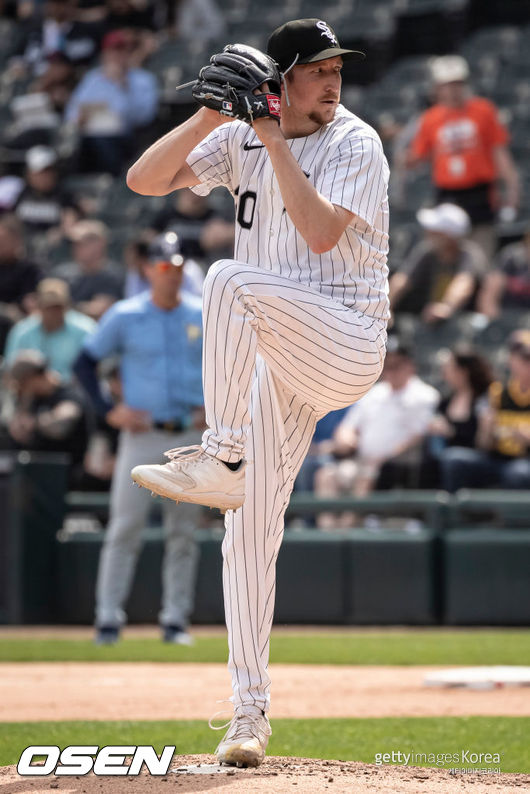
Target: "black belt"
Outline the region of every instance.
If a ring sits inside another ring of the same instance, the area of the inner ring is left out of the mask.
[[[181,421],[167,421],[163,422],[154,422],[153,427],[158,430],[161,430],[172,433],[177,433],[182,432],[185,428]]]

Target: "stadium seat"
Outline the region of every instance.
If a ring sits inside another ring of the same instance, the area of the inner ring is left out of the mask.
[[[518,491],[495,489],[461,489],[455,494],[446,514],[450,526],[479,525],[506,527],[523,527],[530,530],[530,491],[522,490]]]
[[[404,489],[394,489],[392,490],[375,492],[366,497],[359,497],[349,496],[330,498],[316,497],[313,493],[295,492],[291,497],[287,515],[312,515],[319,512],[341,512],[347,510],[351,510],[364,515],[371,514],[395,517],[399,516],[419,519],[432,529],[440,529],[444,526],[445,518],[445,512],[450,501],[450,496],[444,491],[439,491]]]
[[[0,65],[4,65],[15,50],[18,40],[18,27],[13,20],[5,18],[0,18]]]
[[[462,45],[460,49],[461,54],[471,62],[477,57],[486,53],[497,56],[504,62],[508,62],[512,60],[518,51],[520,42],[521,35],[520,30],[512,26],[498,26],[490,28],[483,28],[477,31],[468,38]]]
[[[487,349],[497,348],[504,345],[511,332],[519,328],[530,328],[530,312],[513,310],[502,314],[499,318],[492,320],[479,330],[476,336],[476,343],[480,346]]]
[[[161,45],[159,49],[150,56],[145,65],[150,70],[157,74],[161,74],[166,68],[177,65],[182,65],[186,59],[186,48],[184,44],[178,41],[167,41]]]

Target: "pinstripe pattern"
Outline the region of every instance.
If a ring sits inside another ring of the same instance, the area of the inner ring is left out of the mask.
[[[207,452],[230,462],[247,457],[246,498],[242,509],[227,512],[223,554],[223,581],[230,653],[229,666],[231,672],[234,706],[257,705],[265,711],[269,706],[268,646],[274,607],[275,563],[283,535],[283,518],[296,475],[311,441],[317,419],[330,410],[352,404],[370,389],[383,367],[386,322],[362,315],[294,280],[232,260],[221,260],[211,267],[204,284],[204,391],[208,429],[203,435],[203,446]]]
[[[247,469],[245,505],[239,510],[227,512],[225,539],[223,543],[225,608],[230,651],[229,668],[232,678],[234,707],[255,705],[268,711],[270,679],[268,673],[269,640],[274,610],[275,582],[275,564],[283,536],[283,517],[295,477],[310,443],[317,417],[313,409],[297,397],[288,394],[283,385],[262,358],[258,356],[251,402],[253,420],[248,440],[248,455],[251,462]]]
[[[186,159],[202,183],[193,190],[206,195],[214,186],[224,186],[234,195],[237,217],[234,260],[221,260],[211,267],[204,283],[203,304],[204,341],[203,380],[208,429],[203,436],[203,449],[226,462],[247,458],[244,507],[227,512],[223,548],[223,583],[235,709],[255,706],[268,711],[270,682],[268,671],[269,639],[274,609],[276,558],[283,538],[284,514],[295,478],[309,446],[317,419],[331,410],[352,404],[368,391],[381,373],[384,357],[388,311],[386,258],[388,247],[388,168],[378,136],[370,127],[340,106],[334,121],[309,136],[290,140],[288,145],[304,172],[324,197],[354,213],[354,219],[332,251],[314,255],[286,212],[268,154],[250,126],[236,121],[216,128]]]
[[[349,309],[303,284],[239,262],[221,260],[211,267],[205,281],[203,294],[204,342],[203,379],[208,429],[203,436],[203,446],[207,452],[227,461],[236,461],[245,456],[245,445],[251,423],[249,407],[256,357],[259,352],[288,391],[301,397],[322,414],[349,405],[361,397],[376,380],[382,367],[385,334],[385,323]]]
[[[377,132],[339,105],[334,121],[308,136],[288,140],[290,149],[309,179],[326,199],[353,212],[356,216],[333,249],[322,255],[313,253],[284,210],[279,187],[266,151],[252,129],[243,122],[231,122],[216,129],[190,153],[186,160],[202,183],[192,189],[203,196],[216,186],[225,186],[232,194],[239,210],[242,196],[250,191],[257,195],[253,222],[250,228],[236,227],[234,258],[314,286],[316,290],[370,316],[386,320],[390,315],[387,295],[388,213],[387,189],[389,170]],[[245,150],[245,144],[260,147]]]

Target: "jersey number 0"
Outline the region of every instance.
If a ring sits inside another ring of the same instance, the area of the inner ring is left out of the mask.
[[[239,198],[237,214],[237,220],[240,226],[246,229],[250,229],[252,225],[254,217],[257,195],[254,191],[245,191]]]

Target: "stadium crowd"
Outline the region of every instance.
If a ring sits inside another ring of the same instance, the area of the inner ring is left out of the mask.
[[[144,295],[152,282],[152,243],[168,232],[176,233],[183,264],[182,293],[198,296],[209,264],[230,252],[234,231],[230,208],[216,196],[204,198],[186,190],[165,198],[139,200],[125,188],[125,168],[143,148],[192,107],[167,96],[167,79],[176,84],[186,67],[179,59],[206,60],[216,44],[230,39],[232,17],[211,0],[172,3],[144,0],[23,0],[1,3],[5,26],[13,34],[1,43],[4,73],[0,83],[4,129],[0,143],[0,351],[4,359],[0,442],[3,449],[62,450],[71,455],[71,488],[106,491],[112,479],[118,430],[123,428],[123,393],[118,344],[94,369],[108,410],[99,412],[75,373],[76,363],[112,316],[116,302]],[[422,63],[423,76],[416,88],[424,107],[410,120],[374,112],[368,119],[381,133],[395,176],[390,195],[392,222],[390,271],[391,333],[383,377],[370,393],[350,409],[332,414],[320,423],[296,487],[326,496],[399,487],[458,489],[464,487],[530,488],[530,216],[524,187],[527,164],[511,153],[509,113],[471,90],[474,75],[468,60],[451,53]],[[355,74],[347,74],[343,102],[356,101]],[[427,179],[430,189],[411,213],[407,197],[417,196]],[[153,418],[145,415],[137,428],[129,415],[131,432],[145,432]],[[371,89],[373,98],[400,61],[396,61]],[[317,519],[323,529],[338,522],[323,513]],[[351,526],[352,515],[344,514],[339,521]],[[168,52],[174,55],[160,71]]]

